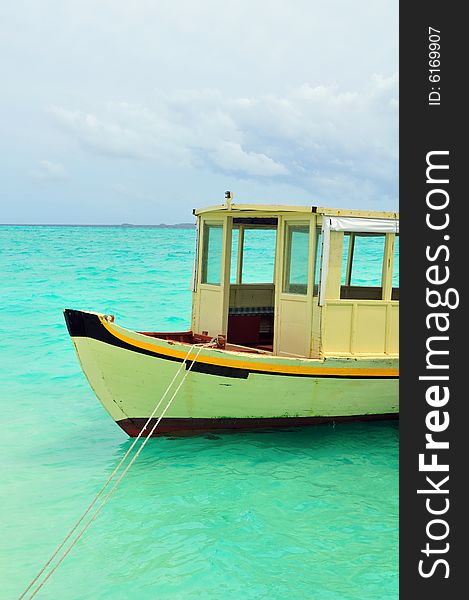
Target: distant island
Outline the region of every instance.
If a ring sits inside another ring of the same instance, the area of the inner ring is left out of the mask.
[[[155,225],[138,225],[127,223],[123,223],[119,226],[123,227],[127,227],[132,228],[132,227],[145,228],[177,228],[182,229],[195,228],[195,223],[188,223],[166,224],[163,223]]]

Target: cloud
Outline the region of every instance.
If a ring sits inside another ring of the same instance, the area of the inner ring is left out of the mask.
[[[246,174],[251,176],[273,176],[281,174],[289,173],[285,166],[275,161],[271,158],[262,153],[251,152],[243,150],[239,143],[225,140],[222,140],[209,154],[213,163],[226,172],[237,172]]]
[[[115,157],[137,159],[149,159],[173,166],[180,166],[208,164],[220,171],[241,173],[251,176],[268,176],[288,173],[287,169],[263,153],[244,149],[240,142],[243,136],[229,116],[220,112],[212,114],[211,103],[194,116],[190,105],[182,106],[179,101],[172,103],[169,98],[166,105],[162,103],[155,109],[151,110],[145,107],[123,103],[111,106],[112,119],[56,106],[49,107],[49,111],[61,126],[79,142],[84,149],[100,154]]]
[[[31,176],[36,179],[51,181],[64,181],[67,177],[67,173],[63,165],[60,163],[53,162],[49,160],[39,160],[36,168],[30,171]]]
[[[337,201],[341,198],[359,201],[363,198],[389,201],[397,198],[398,127],[398,77],[396,73],[390,77],[374,75],[360,91],[345,91],[333,86],[312,86],[307,83],[278,94],[239,97],[227,95],[216,89],[184,90],[168,94],[156,93],[147,106],[122,102],[97,107],[92,113],[51,105],[49,112],[57,123],[87,151],[108,156],[151,161],[172,166],[192,166],[249,179],[275,178],[304,189],[318,197]]]

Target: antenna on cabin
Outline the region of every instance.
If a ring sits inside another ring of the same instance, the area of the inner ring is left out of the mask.
[[[226,205],[229,210],[231,209],[231,205],[233,197],[233,193],[230,191],[225,191],[225,195]]]

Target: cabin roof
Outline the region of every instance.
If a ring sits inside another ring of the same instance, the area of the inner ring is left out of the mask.
[[[399,218],[399,213],[395,212],[341,208],[322,207],[312,206],[277,205],[269,204],[239,204],[231,203],[230,207],[227,204],[215,205],[193,210],[193,214],[197,216],[202,214],[219,213],[238,215],[241,213],[248,213],[251,217],[253,213],[259,213],[259,215],[282,213],[313,213],[328,216],[334,216],[391,219],[395,220]]]

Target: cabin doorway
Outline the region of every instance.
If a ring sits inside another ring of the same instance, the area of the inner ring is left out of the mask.
[[[274,340],[276,260],[278,218],[262,217],[245,218],[233,218],[232,225],[230,279],[227,338],[227,343],[269,352],[273,351]]]
[[[283,216],[281,227],[281,234],[282,246],[279,253],[279,260],[281,270],[276,298],[277,304],[277,327],[274,352],[279,355],[304,357],[310,356],[311,338],[313,284],[313,245],[315,241],[314,231],[311,230],[311,219],[299,219],[295,216]]]

